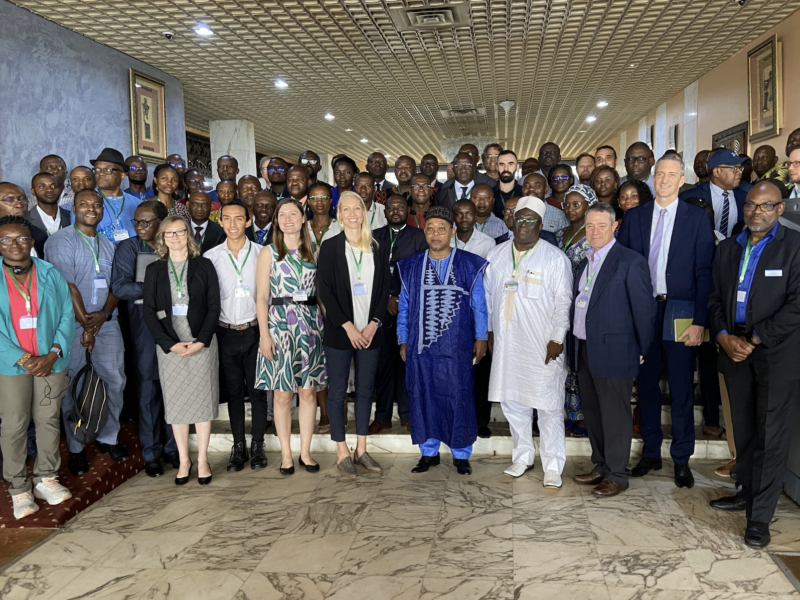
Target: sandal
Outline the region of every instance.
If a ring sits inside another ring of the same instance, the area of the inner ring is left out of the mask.
[[[586,428],[582,426],[577,425],[577,421],[567,421],[566,426],[566,433],[567,437],[576,438],[583,438],[588,437],[588,432]]]

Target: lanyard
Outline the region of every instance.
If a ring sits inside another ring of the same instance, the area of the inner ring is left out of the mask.
[[[395,231],[392,227],[389,227],[390,241],[390,257],[393,253],[393,248],[399,235],[399,231]]]
[[[593,280],[596,275],[600,269],[603,262],[607,254],[599,260],[597,266],[592,273],[590,267],[592,262],[587,261],[587,269],[586,267],[587,278],[586,283],[584,289],[584,294],[588,294],[590,288]]]
[[[564,247],[565,250],[569,248],[571,243],[580,232],[585,228],[585,224],[584,224],[565,242]]]
[[[504,208],[508,199],[510,199],[510,197],[513,197],[514,192],[512,188],[512,190],[509,198],[506,198],[503,193],[503,192],[498,189],[498,193],[499,193],[502,204]]]
[[[322,243],[321,242],[325,235],[328,231],[330,227],[331,223],[328,224],[324,229],[319,237],[317,237],[316,233],[314,230],[311,222],[309,222],[309,227],[311,230],[316,240],[318,245]]]
[[[363,256],[363,251],[361,251],[358,259],[357,260],[351,245],[348,240],[347,244],[350,249],[352,256],[353,254],[353,259],[356,264],[357,270],[357,278],[360,282],[361,278],[361,271]]]
[[[15,275],[4,264],[4,268],[14,283],[21,296],[24,298],[27,315],[31,315],[31,295],[30,297],[32,281],[33,265],[29,272],[27,281],[26,290],[23,290]]]
[[[751,241],[751,237],[748,238],[748,243],[745,250],[743,265],[740,273],[739,280],[740,284],[744,282],[745,277],[747,270],[750,258],[752,248]]]
[[[370,217],[370,228],[372,228],[374,221],[374,217],[375,219],[376,212],[372,212],[371,216]]]
[[[173,275],[176,281],[176,286],[178,293],[178,297],[179,299],[183,298],[182,287],[182,282],[183,278],[188,262],[188,257],[186,260],[181,271],[180,276],[177,275],[175,267],[171,257],[168,256],[169,265]]]
[[[416,224],[416,226],[418,229],[422,229],[422,228],[416,214],[412,215]]]
[[[121,229],[120,217],[124,209],[125,199],[124,192],[122,196],[122,203],[119,211],[115,211],[115,210],[109,199],[101,192],[100,193],[105,204],[108,204],[110,210],[114,216],[117,227]]]
[[[94,262],[95,268],[95,272],[100,275],[99,260],[99,239],[96,233],[95,238],[97,249],[93,248],[89,240],[77,227],[75,224],[75,229],[80,235],[84,242],[89,248],[92,254]]]
[[[488,222],[489,219],[487,217],[487,219],[479,228],[479,223],[476,222],[473,226],[481,232],[484,232],[485,227]]]
[[[228,251],[228,255],[231,262],[237,274],[239,282],[242,283],[243,279],[242,272],[236,264],[233,257],[229,249]],[[242,264],[242,270],[246,264],[250,254],[252,247],[249,243],[248,245],[248,250],[246,255]]]
[[[286,252],[286,259],[295,271],[297,275],[297,284],[299,288],[302,279],[303,266],[302,261],[297,261],[288,248],[284,242],[284,248]]]
[[[525,251],[517,262],[515,249],[513,242],[511,246],[512,258],[512,266],[513,264],[512,273],[512,279],[516,279],[518,269],[524,259],[530,251],[537,247],[539,242],[538,242],[532,246]]]

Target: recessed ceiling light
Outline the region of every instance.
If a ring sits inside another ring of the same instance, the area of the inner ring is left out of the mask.
[[[331,121],[335,119],[335,117],[334,115],[330,113],[326,113],[324,117],[326,120]]]
[[[288,88],[288,83],[281,79],[277,79],[274,84],[276,88],[280,89],[284,89]]]
[[[602,108],[604,108],[608,106],[608,102],[604,100],[601,100],[597,103],[597,107]]]
[[[587,122],[591,123],[596,121],[596,116],[592,115],[588,115],[586,119]]]
[[[635,67],[635,63],[631,63],[630,62],[629,67]]]
[[[579,130],[578,133],[586,133],[586,130]]]
[[[391,155],[387,154],[384,155],[386,159],[392,158],[391,157]]]
[[[196,34],[201,36],[206,37],[214,35],[213,30],[206,25],[201,23],[196,26],[194,30]]]
[[[347,128],[346,127],[345,132],[351,132],[354,131],[350,128]]]
[[[361,143],[368,143],[369,140],[367,138],[363,138],[359,141],[361,141]]]

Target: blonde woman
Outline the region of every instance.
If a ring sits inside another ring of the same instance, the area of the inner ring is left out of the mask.
[[[356,192],[344,191],[337,204],[337,219],[344,232],[322,243],[318,264],[318,296],[325,309],[323,343],[326,359],[329,389],[328,406],[332,438],[337,444],[338,467],[343,476],[353,478],[357,476],[355,465],[360,465],[370,471],[380,472],[381,466],[366,452],[366,446],[374,382],[381,347],[384,342],[381,319],[386,313],[390,285],[389,248],[374,241],[366,215],[366,208],[360,196]],[[353,359],[356,368],[355,385],[356,389],[355,410],[357,441],[355,455],[351,458],[345,436],[345,418],[344,409],[350,364]]]
[[[176,485],[187,484],[193,464],[189,456],[188,438],[190,423],[196,426],[198,449],[198,484],[207,485],[212,477],[207,455],[212,421],[218,416],[219,392],[219,372],[217,342],[214,336],[221,311],[218,277],[213,264],[207,259],[200,256],[200,250],[189,231],[186,221],[176,216],[170,216],[163,220],[156,236],[156,251],[160,259],[147,267],[144,284],[143,308],[145,322],[156,343],[160,379],[164,400],[166,422],[172,426],[180,457],[180,468],[175,480]]]

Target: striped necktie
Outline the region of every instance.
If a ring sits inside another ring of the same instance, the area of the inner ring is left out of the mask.
[[[729,223],[730,203],[729,198],[729,193],[726,189],[723,193],[723,206],[721,219],[720,224],[720,232],[727,238],[729,235],[728,225]]]
[[[256,231],[257,240],[258,244],[263,246],[264,240],[265,237],[267,233],[267,229],[262,229],[264,230],[260,230]]]
[[[467,196],[467,192],[468,186],[462,186],[461,191],[461,195],[460,200],[464,200],[468,199]]]

